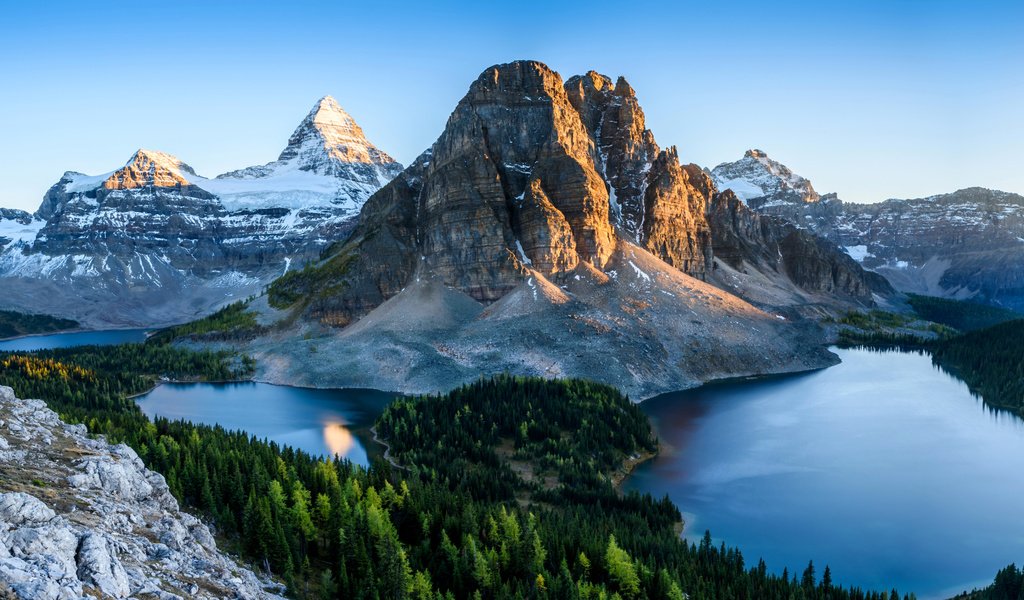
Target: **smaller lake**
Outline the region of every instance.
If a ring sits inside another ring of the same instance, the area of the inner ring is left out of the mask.
[[[0,352],[25,352],[48,349],[92,345],[113,345],[125,343],[135,343],[145,341],[149,329],[125,329],[121,330],[112,330],[90,331],[27,336],[0,341]]]
[[[374,390],[346,389],[317,389],[281,386],[262,383],[243,382],[222,384],[197,383],[191,384],[170,383],[161,385],[148,394],[137,398],[137,403],[149,418],[158,416],[174,420],[180,419],[210,425],[219,425],[230,430],[238,430],[316,455],[327,456],[339,455],[365,467],[369,461],[367,449],[373,448],[369,428],[396,394]]]

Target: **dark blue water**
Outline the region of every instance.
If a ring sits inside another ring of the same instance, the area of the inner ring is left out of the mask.
[[[844,363],[822,371],[792,377],[716,385],[658,397],[641,405],[651,417],[664,446],[661,456],[639,468],[626,487],[670,497],[685,515],[684,537],[698,540],[708,528],[716,539],[740,548],[751,566],[762,556],[772,571],[780,572],[785,565],[799,573],[812,558],[819,574],[828,563],[837,582],[875,589],[897,588],[927,598],[947,597],[953,592],[990,582],[998,568],[1024,559],[1024,425],[1019,418],[987,409],[961,382],[935,369],[927,356],[907,353],[836,350]]]
[[[142,329],[89,331],[70,333],[62,333],[47,335],[29,336],[0,341],[0,351],[15,351],[24,352],[45,349],[70,347],[88,345],[111,345],[145,341],[148,330]]]
[[[370,443],[368,429],[396,394],[370,390],[328,390],[291,387],[249,382],[222,384],[164,384],[136,400],[146,415],[188,420],[211,425],[218,424],[230,430],[240,429],[260,438],[264,438],[318,455],[326,456],[339,455],[364,466],[368,464],[367,447]]]

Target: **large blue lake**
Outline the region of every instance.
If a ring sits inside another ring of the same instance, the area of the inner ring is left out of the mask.
[[[664,447],[658,458],[639,467],[626,486],[661,497],[668,494],[685,515],[685,537],[698,540],[707,529],[717,539],[740,548],[751,565],[762,556],[771,570],[801,571],[812,558],[819,574],[828,563],[837,582],[875,589],[898,588],[925,598],[943,598],[963,589],[990,582],[998,568],[1024,560],[1024,423],[1016,417],[987,409],[960,381],[934,368],[929,357],[910,353],[836,350],[844,362],[834,367],[809,374],[714,385],[653,398],[642,405],[652,419]]]

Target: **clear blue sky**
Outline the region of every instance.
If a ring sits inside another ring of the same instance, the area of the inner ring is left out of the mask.
[[[625,75],[636,89],[659,144],[679,146],[681,159],[708,166],[740,157],[746,148],[759,147],[811,179],[820,192],[836,191],[846,200],[869,202],[891,197],[916,197],[977,185],[1024,193],[1024,1],[909,1],[707,2],[630,3],[476,2],[145,2],[119,3],[23,2],[5,5],[0,30],[0,206],[35,209],[47,188],[67,169],[96,174],[119,168],[139,146],[171,152],[206,176],[275,159],[289,135],[317,98],[330,93],[357,119],[376,144],[406,164],[435,139],[469,84],[486,66],[519,58],[541,59],[566,77],[592,68],[611,76]]]

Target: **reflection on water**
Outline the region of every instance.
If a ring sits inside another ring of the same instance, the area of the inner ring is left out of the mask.
[[[367,448],[372,444],[365,433],[386,405],[396,395],[372,390],[332,390],[301,388],[247,382],[227,384],[164,384],[138,399],[138,404],[147,415],[219,425],[232,430],[240,429],[258,437],[296,448],[315,455],[328,456],[339,455],[361,465],[368,465]]]
[[[330,423],[324,426],[323,433],[324,442],[328,449],[331,455],[348,456],[354,447],[356,442],[350,431],[341,424],[337,423]]]
[[[656,459],[639,467],[626,486],[661,497],[668,494],[687,518],[686,537],[699,538],[707,528],[716,538],[741,548],[749,565],[762,556],[772,571],[803,569],[811,558],[820,571],[828,563],[837,582],[875,589],[898,588],[925,598],[944,598],[990,581],[998,569],[1024,556],[1024,511],[1020,510],[1024,481],[1024,422],[1013,416],[986,408],[962,383],[933,366],[928,355],[836,349],[844,363],[822,371],[794,376],[714,385],[655,398],[640,405],[651,418],[665,449]]]

